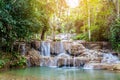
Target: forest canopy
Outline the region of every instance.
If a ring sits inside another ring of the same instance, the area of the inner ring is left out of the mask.
[[[11,46],[13,45],[15,41],[28,40],[32,39],[33,38],[35,34],[39,34],[42,36],[39,36],[40,40],[45,40],[45,36],[49,34],[49,35],[63,33],[76,33],[76,35],[73,39],[81,40],[96,41],[109,41],[113,44],[114,48],[120,48],[120,30],[119,26],[120,26],[119,22],[120,16],[120,9],[119,11],[120,4],[119,6],[120,1],[118,0],[75,0],[72,2],[76,4],[69,3],[70,0],[24,0],[0,0],[0,48],[4,47],[2,46],[7,46],[9,49],[7,50],[10,50]]]

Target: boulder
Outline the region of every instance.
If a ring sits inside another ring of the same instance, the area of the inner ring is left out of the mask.
[[[54,42],[54,41],[49,43],[51,44],[50,47],[50,53],[53,55],[57,55],[61,53],[64,53],[65,49],[64,51],[64,46],[62,42],[60,41],[56,41]]]
[[[83,53],[84,53],[85,49],[85,47],[81,44],[72,44],[71,47],[71,55],[73,56],[77,56]]]
[[[84,68],[90,68],[94,69],[107,70],[113,70],[114,65],[113,64],[101,63],[89,63],[85,65]]]
[[[120,64],[114,64],[113,70],[117,70],[120,71]]]
[[[35,40],[31,42],[31,48],[33,48],[37,50],[40,48],[40,41]]]
[[[39,66],[40,64],[40,59],[41,55],[40,57],[39,52],[34,49],[29,50],[26,54],[26,57],[29,64],[28,66]]]

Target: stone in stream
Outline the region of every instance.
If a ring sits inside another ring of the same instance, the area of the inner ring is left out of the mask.
[[[113,70],[114,66],[113,64],[103,63],[87,63],[89,64],[85,64],[84,69],[94,69],[107,70]]]

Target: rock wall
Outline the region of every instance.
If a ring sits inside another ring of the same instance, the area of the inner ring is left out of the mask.
[[[48,45],[49,42],[50,46],[50,54],[51,55],[47,56],[41,53],[41,47],[47,47],[43,50],[47,50],[48,47],[49,49],[49,47],[41,45],[42,42],[38,41],[33,41],[31,44],[31,49],[27,50],[29,50],[25,52],[27,52],[25,55],[28,61],[28,65],[31,66],[56,66],[61,67],[65,66],[70,67],[84,67],[82,66],[86,67],[90,65],[93,67],[91,68],[98,69],[113,69],[113,68],[117,70],[118,68],[119,70],[119,65],[116,63],[115,63],[112,65],[111,65],[106,61],[105,63],[101,63],[103,62],[104,54],[111,52],[110,48],[109,47],[109,43],[104,42],[94,43],[79,41],[55,41],[57,42],[49,41],[43,43],[48,43],[43,45]],[[112,52],[115,54],[118,54],[114,52]],[[116,56],[118,55],[113,55]],[[115,62],[114,60],[113,62]]]

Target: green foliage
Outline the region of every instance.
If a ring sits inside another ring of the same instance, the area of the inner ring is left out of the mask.
[[[49,26],[48,22],[50,14],[50,11],[48,9],[47,2],[43,1],[42,2],[37,0],[7,0],[9,1],[5,0],[0,0],[0,42],[1,46],[0,47],[6,46],[5,47],[9,50],[7,51],[11,50],[13,43],[17,40],[30,40],[34,34],[39,33],[43,31],[44,31],[44,33],[49,29],[48,25]]]
[[[119,52],[120,52],[120,19],[116,19],[114,23],[111,25],[110,30],[110,35],[109,39],[112,44],[113,49],[114,49]]]
[[[21,54],[15,53],[14,53],[11,59],[12,61],[10,63],[11,67],[22,67],[26,66],[26,62],[27,62],[25,57],[20,55]]]
[[[74,37],[73,36],[73,40],[84,40],[88,41],[88,33],[83,33],[79,34]]]
[[[1,68],[5,65],[5,61],[4,60],[0,60],[0,68]]]

